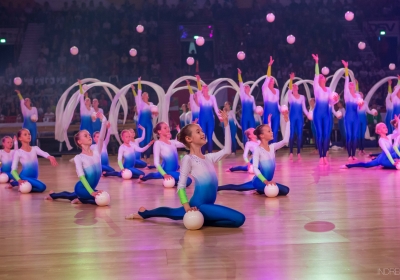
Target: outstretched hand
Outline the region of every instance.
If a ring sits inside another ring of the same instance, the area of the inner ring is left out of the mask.
[[[347,67],[348,69],[348,62],[347,62],[343,60],[342,59],[342,63],[346,69]]]
[[[390,78],[388,81],[389,86],[390,85],[392,85],[392,80]]]
[[[19,90],[15,90],[16,93],[19,94],[20,94],[20,91]]]
[[[293,72],[291,73],[290,74],[290,80],[293,80],[295,76],[295,73]]]
[[[270,56],[270,60],[268,64],[268,66],[272,66],[274,62],[273,58],[271,57],[273,56]]]
[[[237,69],[239,74],[243,73],[242,72],[238,67]]]
[[[269,114],[268,117],[268,124],[272,124],[271,123],[272,114]]]
[[[134,84],[131,84],[131,88],[134,92],[135,91],[135,87]]]
[[[144,130],[144,127],[143,126],[139,124],[138,127],[139,129]]]
[[[220,118],[221,118],[223,122],[225,127],[228,125],[228,115],[225,111],[219,110]]]
[[[107,122],[106,127],[108,130],[111,126],[110,122]]]
[[[312,54],[312,56],[316,63],[318,63],[319,59],[318,54]]]
[[[196,118],[193,122],[192,120],[192,124],[197,124],[198,122],[198,118]]]
[[[55,158],[56,157],[50,156],[48,158],[52,166],[57,166],[58,164]]]

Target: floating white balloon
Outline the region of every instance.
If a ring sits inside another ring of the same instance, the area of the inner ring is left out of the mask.
[[[237,53],[237,58],[240,60],[244,60],[246,55],[245,54],[243,51],[241,51]]]
[[[131,48],[129,52],[130,56],[135,57],[137,54],[137,50],[134,48],[132,48],[132,50]]]
[[[74,46],[70,48],[70,53],[73,55],[77,55],[79,53],[79,49],[75,46]]]
[[[274,22],[275,18],[275,15],[272,13],[268,13],[266,17],[267,21],[271,23]]]
[[[349,11],[345,13],[345,19],[348,21],[352,21],[354,18],[354,13],[350,11]]]
[[[395,70],[396,69],[396,65],[394,63],[390,63],[392,64],[389,64],[389,69],[391,70]]]
[[[322,70],[322,74],[324,75],[328,75],[330,71],[328,67],[323,67]]]
[[[295,41],[295,36],[291,35],[287,36],[287,41],[289,44],[293,44]]]
[[[377,116],[378,115],[378,111],[376,109],[372,109],[371,112],[373,116]]]
[[[360,50],[364,50],[366,46],[366,43],[364,42],[359,42],[358,47]]]
[[[199,46],[203,46],[205,42],[205,41],[204,37],[201,37],[201,36],[196,39],[196,44]]]
[[[188,57],[186,61],[188,65],[193,65],[194,63],[195,62],[193,57]]]
[[[18,86],[22,84],[22,79],[19,77],[15,77],[14,80],[14,84]]]
[[[261,116],[263,115],[264,111],[262,107],[261,106],[257,106],[255,111],[257,112],[255,113]]]
[[[136,28],[137,32],[142,33],[144,31],[144,27],[142,25],[138,25]]]

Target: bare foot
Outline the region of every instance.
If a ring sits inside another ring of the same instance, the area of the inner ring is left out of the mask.
[[[341,169],[347,169],[349,168],[345,165],[341,165],[340,168]]]
[[[301,160],[302,158],[300,154],[301,153],[297,154],[298,160]]]
[[[348,159],[348,161],[352,161],[354,159],[350,156]]]
[[[71,204],[81,204],[81,201],[77,198],[73,200],[72,199]]]
[[[327,157],[324,157],[323,160],[325,165],[328,165],[329,164],[328,161]]]
[[[143,182],[141,179],[142,177],[143,179],[143,175],[140,175],[138,181],[137,179],[137,183],[139,183],[139,184]]]
[[[43,199],[48,200],[52,200],[54,199],[49,195],[52,194],[54,193],[54,191],[50,191],[49,193],[50,194],[44,197],[46,198]]]
[[[231,172],[230,168],[232,168],[231,167],[225,171],[227,172]]]
[[[256,195],[262,195],[256,191],[252,191],[254,192],[251,194]]]
[[[324,162],[324,158],[321,157],[319,161],[319,165],[324,165],[325,163]]]
[[[293,160],[293,153],[290,153],[289,158],[291,160]]]
[[[135,213],[128,215],[124,218],[127,219],[140,219],[144,220],[143,219],[138,213]],[[139,212],[143,212],[147,210],[143,207],[140,207]]]
[[[353,156],[353,158],[352,156],[353,161],[357,161],[357,158]]]
[[[5,187],[5,189],[12,189],[12,185],[11,184],[7,184]]]
[[[106,171],[103,171],[102,174],[103,177],[106,173]]]

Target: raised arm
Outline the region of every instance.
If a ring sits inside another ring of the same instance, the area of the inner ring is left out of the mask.
[[[135,100],[137,108],[138,114],[142,113],[141,112],[142,106],[142,92],[141,77],[139,77],[138,82],[138,91],[136,97],[135,95]]]
[[[199,75],[196,75],[197,85],[198,91],[201,91],[202,89],[201,80]]]
[[[351,96],[349,88],[349,81],[348,66],[348,62],[342,60],[342,62],[345,68],[345,78],[344,93],[344,97],[345,101],[349,100],[349,99]]]
[[[27,108],[26,108],[24,100],[19,90],[15,90],[16,94],[17,93],[19,100],[20,98],[20,104],[23,117],[24,116],[25,116],[27,112]]]
[[[315,75],[313,85],[314,91],[314,95],[317,99],[318,91],[320,89],[319,82],[319,77],[320,73],[319,68],[319,58],[317,54],[316,55],[312,54],[313,58],[315,61]]]
[[[97,145],[98,151],[101,154],[104,143],[107,146],[109,139],[110,136],[108,136],[108,139],[106,144],[104,140],[104,139],[106,131],[106,127],[107,121],[106,117],[101,113],[97,113],[97,118],[101,119],[102,121],[102,123],[99,138]]]
[[[141,153],[146,151],[154,142],[154,140],[153,140],[149,142],[146,146],[142,148],[138,145],[135,145],[134,147],[135,151],[141,152]]]
[[[146,131],[143,126],[139,125],[138,124],[138,129],[141,129],[142,131],[142,136],[138,138],[134,139],[134,142],[137,144],[141,143],[145,138],[146,132]]]
[[[175,139],[176,140],[170,140],[171,143],[177,148],[186,148],[186,146],[182,143]],[[179,131],[178,132],[179,134]]]
[[[50,157],[50,156],[51,155],[46,152],[42,150],[37,146],[34,146],[31,148],[35,149],[36,154],[43,157],[43,158],[47,158],[46,159]]]
[[[305,97],[303,96],[301,97],[302,101],[301,99],[303,113],[308,117],[309,115],[309,113],[306,106],[305,101]]]
[[[213,95],[210,96],[210,97],[212,101],[212,103],[214,110],[215,114],[219,117],[217,118],[220,118],[219,108],[218,108],[215,96]]]
[[[107,123],[107,133],[105,139],[103,143],[103,147],[107,147],[109,143],[111,135],[111,127],[109,127],[109,123]]]
[[[242,98],[245,94],[244,86],[242,77],[241,73],[242,73],[240,69],[238,67],[238,78],[240,90],[240,97]]]
[[[275,151],[279,149],[288,144],[290,135],[290,121],[287,121],[286,123],[286,127],[284,136],[283,140],[280,141],[276,143],[270,145],[274,145],[274,149]]]
[[[74,159],[77,174],[81,182],[87,191],[89,192],[92,196],[95,192],[90,185],[87,180],[83,169],[83,165],[81,160],[78,155]]]
[[[214,153],[210,153],[205,156],[209,158],[214,162],[217,162],[224,158],[225,156],[230,154],[231,152],[231,144],[232,146],[230,132],[230,127],[228,123],[228,117],[226,112],[220,110],[220,114],[223,120],[225,128],[225,144],[223,149],[218,152]]]
[[[250,145],[251,145],[253,144],[249,141],[247,141],[247,144],[246,142],[244,151],[243,155],[243,158],[247,165],[249,163],[248,156],[250,149]]]
[[[18,149],[18,141],[16,136],[15,135],[13,139],[14,145],[14,151],[15,153]]]

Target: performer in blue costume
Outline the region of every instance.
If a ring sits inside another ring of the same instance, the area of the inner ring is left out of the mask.
[[[31,104],[31,100],[28,98],[23,98],[19,90],[16,90],[17,93],[20,100],[21,109],[23,118],[23,124],[22,128],[25,128],[29,130],[31,136],[31,140],[30,145],[32,146],[36,146],[37,144],[37,127],[36,123],[38,119],[38,112],[36,107],[32,107]]]
[[[242,73],[240,69],[238,69],[238,77],[240,89],[240,97],[242,108],[241,121],[240,126],[241,124],[243,134],[242,139],[243,145],[245,145],[248,140],[244,132],[250,128],[254,128],[256,127],[255,122],[255,111],[256,109],[254,97],[251,95],[250,90],[250,86],[248,85],[244,85],[241,73]],[[231,132],[232,134],[232,129]]]

